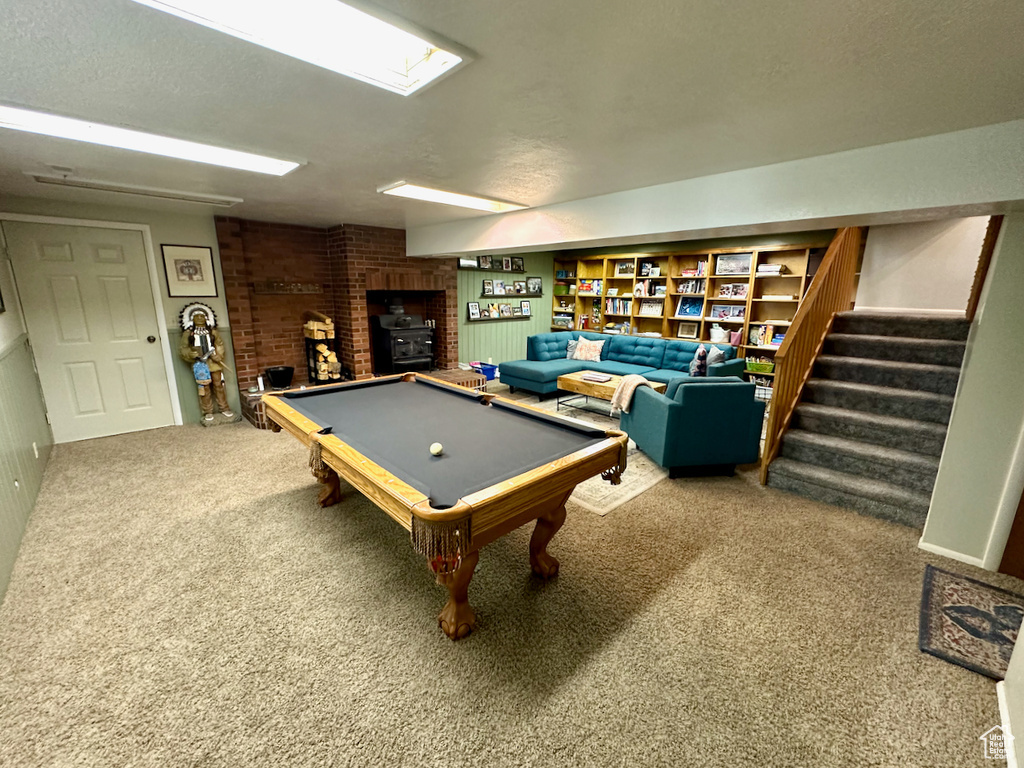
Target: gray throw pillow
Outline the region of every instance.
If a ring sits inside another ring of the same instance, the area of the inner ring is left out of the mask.
[[[576,339],[572,339],[567,342],[566,359],[573,359],[578,342]]]
[[[707,359],[707,365],[709,366],[724,363],[726,360],[724,351],[714,346],[713,346],[708,350]]]

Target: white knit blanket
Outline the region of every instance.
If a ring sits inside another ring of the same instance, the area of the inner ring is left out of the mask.
[[[611,411],[612,415],[618,414],[620,411],[629,412],[634,393],[637,387],[642,386],[650,386],[650,382],[644,377],[638,374],[628,374],[621,379],[611,399]]]

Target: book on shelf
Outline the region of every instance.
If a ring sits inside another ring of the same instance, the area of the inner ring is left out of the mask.
[[[630,314],[632,299],[624,298],[614,298],[610,297],[605,299],[605,312],[611,314]]]
[[[706,284],[706,279],[685,279],[677,278],[677,289],[679,293],[688,294],[697,294],[704,295]]]
[[[695,276],[699,277],[708,275],[708,268],[707,261],[698,262],[697,267],[680,269],[680,276]]]
[[[675,317],[680,318],[700,317],[703,307],[703,299],[696,297],[679,297],[676,308]]]
[[[784,264],[778,264],[767,263],[763,264],[758,264],[756,274],[782,274],[788,272],[788,270]]]
[[[769,301],[790,301],[795,299],[795,296],[790,294],[766,294],[761,297],[762,300]]]

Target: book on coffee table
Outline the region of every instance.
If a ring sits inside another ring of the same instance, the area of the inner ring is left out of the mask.
[[[610,381],[612,377],[610,375],[598,373],[585,373],[580,377],[586,381],[599,382],[601,383]]]

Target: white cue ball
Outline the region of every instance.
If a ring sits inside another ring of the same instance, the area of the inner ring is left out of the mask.
[[[430,445],[429,451],[432,455],[437,456],[441,455],[443,451],[443,447],[441,443],[435,442]]]

